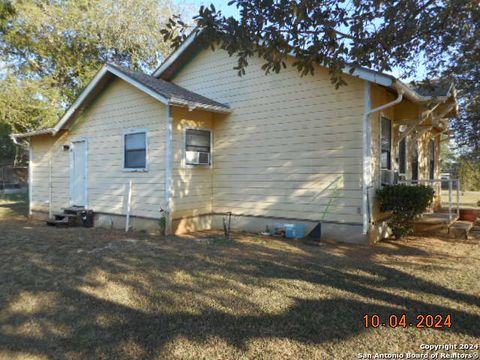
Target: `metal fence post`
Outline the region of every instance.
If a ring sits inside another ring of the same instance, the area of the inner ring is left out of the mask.
[[[452,220],[452,186],[453,180],[450,179],[448,183],[449,185],[449,222],[453,221]]]
[[[458,179],[456,180],[457,190],[457,195],[456,193],[457,199],[457,218],[461,217],[460,216],[460,180]]]

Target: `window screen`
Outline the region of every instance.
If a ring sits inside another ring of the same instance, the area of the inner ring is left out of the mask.
[[[186,129],[186,151],[192,151],[210,153],[211,149],[211,135],[209,130]]]
[[[381,169],[391,169],[391,147],[392,141],[391,124],[390,120],[382,117],[381,120]]]
[[[124,139],[125,147],[124,167],[127,169],[146,169],[146,158],[147,154],[146,143],[146,132],[139,132],[137,133],[126,134]]]

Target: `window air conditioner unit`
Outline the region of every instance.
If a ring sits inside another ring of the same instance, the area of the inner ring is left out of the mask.
[[[393,185],[398,184],[399,180],[399,173],[396,171],[386,169],[382,169],[381,172],[381,184],[384,185]]]
[[[206,152],[190,151],[186,151],[186,164],[189,165],[209,165],[210,163],[210,153]]]

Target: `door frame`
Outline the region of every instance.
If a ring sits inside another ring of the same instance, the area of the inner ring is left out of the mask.
[[[85,142],[85,158],[84,165],[85,173],[84,192],[85,202],[84,206],[87,210],[88,206],[88,138],[77,138],[71,140],[70,149],[70,170],[69,174],[70,194],[69,199],[70,197],[70,206],[73,206],[73,181],[72,181],[74,169],[73,165],[74,147],[74,143]]]

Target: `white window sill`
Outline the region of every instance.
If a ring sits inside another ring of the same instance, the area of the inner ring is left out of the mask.
[[[125,172],[138,172],[145,173],[149,171],[148,169],[139,169],[127,168],[123,168],[122,171]]]
[[[188,169],[202,168],[207,169],[212,168],[214,167],[210,164],[211,165],[203,164],[185,164],[184,163],[183,168]]]

